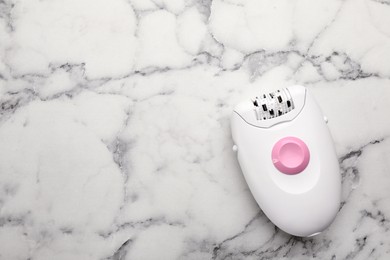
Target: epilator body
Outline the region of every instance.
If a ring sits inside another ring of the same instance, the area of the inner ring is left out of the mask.
[[[240,166],[249,187],[257,203],[268,218],[277,226],[284,231],[293,235],[305,237],[316,235],[326,229],[333,221],[340,207],[341,187],[341,179],[338,162],[331,135],[328,129],[326,119],[318,105],[307,89],[301,86],[293,86],[275,92],[264,94],[249,100],[244,101],[236,106],[233,113],[231,122],[232,134]]]

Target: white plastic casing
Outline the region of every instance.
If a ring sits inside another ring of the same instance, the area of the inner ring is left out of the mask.
[[[332,139],[322,113],[314,99],[303,86],[293,86],[287,88],[293,100],[295,108],[291,111],[281,116],[265,120],[257,120],[253,103],[250,99],[237,105],[234,111],[231,122],[232,136],[237,149],[238,160],[247,183],[255,199],[262,210],[271,221],[282,230],[293,235],[305,237],[316,235],[326,229],[333,221],[340,207],[341,187],[341,179],[338,162],[335,152]],[[290,136],[297,137],[306,144],[310,152],[310,160],[306,168],[300,174],[290,175],[279,172],[274,165],[271,158],[272,149],[279,140]]]

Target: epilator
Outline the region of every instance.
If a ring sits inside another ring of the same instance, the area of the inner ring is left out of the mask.
[[[305,87],[301,86],[292,86],[274,92],[260,95],[242,102],[235,107],[231,121],[232,135],[234,143],[233,149],[237,152],[238,160],[247,183],[257,203],[268,218],[280,229],[292,235],[304,237],[313,236],[322,232],[332,223],[340,207],[341,189],[341,179],[338,162],[330,133],[327,126],[327,121],[318,105]]]

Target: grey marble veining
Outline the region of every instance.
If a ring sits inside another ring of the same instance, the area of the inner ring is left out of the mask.
[[[50,0],[0,0],[0,259],[313,259],[388,259],[390,254],[390,138],[390,1],[357,0],[285,1],[226,0],[222,1],[160,0]],[[324,233],[311,238],[297,238],[280,231],[267,219],[251,196],[232,150],[229,118],[236,103],[257,93],[292,85],[301,84],[309,88],[329,120],[328,125],[335,141],[343,182],[342,204],[336,220]]]

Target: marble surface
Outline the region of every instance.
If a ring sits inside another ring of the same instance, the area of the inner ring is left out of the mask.
[[[329,259],[390,259],[390,0],[284,0],[279,1],[203,0],[1,0],[0,9],[0,259]],[[287,86],[296,83],[308,86],[329,119],[329,127],[334,139],[343,178],[342,206],[334,223],[323,233],[312,238],[292,237],[275,228],[260,210],[249,191],[232,150],[229,121],[233,106],[241,100],[261,92]]]

